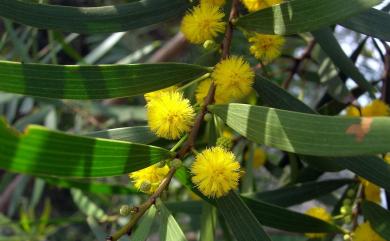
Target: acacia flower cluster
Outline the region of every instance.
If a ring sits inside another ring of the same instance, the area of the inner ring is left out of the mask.
[[[232,56],[228,58],[221,61],[216,65],[211,77],[213,79],[216,86],[215,100],[216,104],[227,103],[234,100],[238,100],[244,97],[250,93],[254,80],[254,73],[250,66],[248,62],[241,57],[237,56]],[[203,104],[204,99],[207,95],[208,90],[207,85],[210,86],[211,82],[210,80],[204,80],[198,87],[196,93],[196,98],[198,103]]]
[[[181,26],[181,31],[184,35],[188,41],[194,44],[201,44],[208,40],[212,40],[220,33],[224,32],[225,28],[225,23],[222,21],[225,15],[220,9],[218,5],[214,5],[211,3],[220,3],[221,1],[213,0],[215,1],[202,1],[200,5],[195,7],[186,14],[183,18]]]
[[[353,234],[353,241],[385,241],[385,239],[384,239],[375,232],[372,228],[369,222],[364,222],[357,227]]]
[[[274,35],[267,35],[256,33],[252,33],[250,38],[248,40],[251,45],[249,49],[252,55],[253,55],[258,59],[264,62],[264,63],[268,63],[277,58],[281,55],[281,50],[285,42],[285,40],[282,36]]]
[[[248,10],[250,12],[258,11],[272,6],[278,4],[279,4],[284,0],[241,0],[245,6]]]
[[[168,139],[173,140],[179,139],[182,135],[190,131],[194,121],[195,114],[194,110],[191,105],[189,100],[183,97],[183,94],[177,91],[167,90],[162,91],[154,94],[154,98],[150,98],[147,104],[147,111],[148,123],[151,130],[159,137]]]
[[[143,192],[150,194],[154,193],[162,181],[168,173],[169,172],[169,168],[166,164],[162,167],[161,167],[157,164],[145,168],[131,173],[130,172],[129,176],[133,181],[135,187]]]
[[[324,221],[327,222],[331,223],[332,221],[332,217],[326,209],[322,207],[313,207],[309,209],[304,213],[308,215]],[[326,236],[326,233],[305,233],[305,237],[306,236],[310,238],[321,238]]]
[[[218,198],[227,194],[228,192],[237,188],[240,175],[240,164],[237,162],[233,153],[221,147],[212,147],[214,148],[206,149],[197,155],[191,169],[193,175],[192,180],[194,183],[203,194],[211,198]]]
[[[263,148],[259,147],[257,147],[253,152],[253,162],[252,164],[254,169],[262,167],[266,162],[267,158],[267,155]],[[249,159],[250,158],[250,154],[248,150],[245,155],[245,159]]]

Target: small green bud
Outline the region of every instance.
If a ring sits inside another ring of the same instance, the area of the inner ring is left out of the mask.
[[[182,161],[180,159],[176,158],[174,159],[170,162],[171,167],[173,167],[177,169],[181,167],[182,165]]]
[[[343,206],[350,206],[352,203],[351,199],[344,199],[343,202]]]
[[[158,161],[157,166],[159,168],[163,168],[166,164],[166,160],[164,160],[159,162]]]
[[[351,235],[349,234],[345,234],[343,237],[344,240],[351,240]]]
[[[227,137],[219,137],[217,140],[216,145],[223,148],[227,150],[230,150],[232,148],[233,144],[232,139]]]
[[[347,225],[348,224],[352,222],[352,216],[350,215],[348,215],[344,217],[344,221]]]
[[[351,189],[347,191],[347,195],[348,197],[353,198],[355,195],[355,190]]]
[[[119,211],[120,215],[123,216],[128,216],[131,212],[131,207],[128,205],[122,205]]]
[[[212,114],[208,113],[206,113],[204,117],[204,121],[208,122],[212,120]]]
[[[340,213],[344,215],[349,214],[351,213],[352,209],[350,206],[342,206],[340,209]]]
[[[140,187],[140,190],[143,192],[148,192],[151,188],[151,183],[149,181],[146,181],[142,182],[142,183]]]
[[[203,47],[208,50],[210,50],[216,47],[216,43],[212,40],[207,40],[203,43]]]

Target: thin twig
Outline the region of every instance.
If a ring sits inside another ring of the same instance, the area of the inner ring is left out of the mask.
[[[315,45],[315,41],[313,40],[312,40],[307,47],[303,53],[299,58],[295,58],[294,60],[294,64],[287,79],[284,81],[282,86],[284,89],[288,89],[291,82],[295,74],[299,73],[299,69],[304,60],[311,57],[311,53]]]
[[[153,195],[150,196],[146,202],[145,202],[137,208],[135,213],[131,218],[129,222],[114,234],[110,237],[107,238],[107,241],[115,241],[122,237],[122,236],[126,234],[130,234],[134,226],[143,215],[156,201],[167,187],[168,187],[171,180],[176,170],[173,166],[171,168],[168,174],[161,183],[158,188]]]
[[[156,191],[148,198],[146,202],[137,207],[136,211],[133,215],[128,223],[111,236],[107,237],[106,241],[116,241],[124,235],[126,234],[130,235],[133,228],[138,221],[143,215],[156,201],[161,195],[168,186],[176,171],[176,168],[172,167],[171,168],[168,174],[161,183]],[[214,102],[214,98],[216,87],[214,83],[212,82],[209,89],[208,94],[202,107],[195,120],[194,125],[191,130],[188,138],[186,142],[177,153],[176,158],[181,159],[187,155],[195,144],[195,142],[205,115],[207,112],[207,106]],[[238,0],[233,0],[232,6],[230,14],[228,26],[225,32],[225,35],[222,46],[222,54],[221,59],[226,59],[230,54],[230,48],[233,35],[233,26],[234,20],[237,16],[238,12]]]
[[[382,43],[386,51],[383,61],[384,63],[384,69],[383,78],[382,93],[382,97],[381,95],[382,100],[389,104],[390,102],[390,59],[390,47],[386,42],[382,41]]]
[[[181,32],[179,32],[167,42],[149,58],[146,62],[149,63],[154,63],[166,61],[170,60],[177,56],[180,52],[187,47],[188,43],[184,36]]]

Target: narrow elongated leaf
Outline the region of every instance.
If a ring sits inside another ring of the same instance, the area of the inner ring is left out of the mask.
[[[387,30],[390,29],[390,14],[386,13],[386,12],[375,9],[370,9],[366,11],[351,17],[340,23],[339,24],[345,27],[363,34],[384,40],[385,41],[390,41],[390,32]]]
[[[238,20],[237,25],[249,31],[252,31],[269,34],[274,34],[285,35],[311,31],[322,27],[331,25],[343,20],[351,16],[367,9],[381,2],[381,0],[345,0],[341,1],[337,0],[329,0],[325,1],[321,0],[293,0],[284,2],[284,3],[249,14],[242,17]]]
[[[106,221],[108,217],[109,216],[105,214],[104,210],[97,206],[90,198],[83,194],[81,190],[76,189],[72,189],[71,192],[72,197],[74,202],[78,207],[86,216],[90,216],[100,221]]]
[[[52,178],[46,177],[42,179],[44,180],[51,185],[53,185],[66,188],[76,188],[83,191],[93,193],[100,194],[117,195],[140,194],[142,193],[133,188],[128,187],[121,185],[114,185],[105,183],[91,182],[66,179]]]
[[[233,129],[250,140],[286,151],[301,154],[321,156],[327,156],[331,153],[332,156],[353,156],[367,154],[372,154],[385,153],[390,151],[390,118],[385,117],[365,118],[341,117],[322,116],[282,110],[264,107],[241,104],[232,104],[228,105],[218,105],[210,106],[209,110],[220,117]]]
[[[355,81],[358,86],[372,94],[373,92],[373,88],[371,85],[359,71],[352,61],[344,52],[339,44],[337,40],[333,35],[332,31],[328,28],[317,30],[312,32],[312,33],[316,40],[323,50],[329,57],[335,65],[339,68],[341,72],[348,76]]]
[[[187,241],[187,240],[183,232],[173,216],[161,201],[158,205],[160,212],[161,225],[160,226],[160,240],[163,241]]]
[[[271,240],[265,232],[262,227],[262,226],[251,211],[241,199],[235,192],[230,192],[229,194],[216,200],[218,210],[223,216],[227,224],[238,241],[264,241]]]
[[[253,87],[259,95],[259,97],[264,104],[275,108],[293,111],[307,113],[315,113],[315,111],[305,104],[277,85],[269,80],[260,75],[256,75],[256,80]]]
[[[39,28],[60,30],[65,32],[88,33],[96,33],[119,32],[137,28],[161,22],[162,21],[173,18],[181,14],[189,5],[187,1],[183,0],[142,0],[120,5],[107,6],[101,7],[72,7],[53,5],[40,4],[17,0],[0,0],[0,16],[10,19],[17,22]]]
[[[136,127],[129,127],[119,128],[102,131],[95,132],[86,134],[86,136],[96,137],[103,138],[118,140],[138,143],[147,144],[157,140],[159,138],[151,132],[149,127],[147,126],[138,126]]]
[[[154,205],[153,204],[143,216],[137,228],[132,236],[132,240],[146,241],[144,240],[146,240],[149,233],[154,220],[156,215],[157,210],[156,209]]]
[[[121,175],[147,167],[151,164],[170,157],[172,153],[162,148],[127,142],[77,136],[49,130],[39,126],[29,126],[23,134],[18,133],[7,126],[4,121],[0,120],[0,167],[8,171],[26,173],[33,175],[68,177],[99,177]]]
[[[378,205],[375,203],[366,201],[365,203],[364,201],[362,207],[364,216],[367,218],[370,223],[371,227],[386,240],[390,240],[390,212],[382,207]]]
[[[323,166],[328,165],[327,171],[337,171],[339,168],[348,169],[376,184],[390,191],[390,165],[386,164],[383,160],[375,156],[350,157],[342,158],[320,158],[320,160],[315,160],[319,157],[310,157],[304,156],[304,161],[309,158],[318,162],[323,162]],[[263,77],[257,76],[255,85],[254,86],[256,90],[261,96],[264,103],[272,107],[301,112],[314,114],[317,113],[302,102],[298,100],[284,90]],[[280,101],[280,99],[284,99],[284,101]]]
[[[206,202],[203,202],[201,216],[200,240],[214,241],[217,217],[217,209],[213,206]]]
[[[273,205],[285,206],[285,207],[297,204],[322,196],[331,192],[345,185],[349,184],[354,181],[350,179],[341,179],[339,180],[332,180],[317,182],[313,182],[303,183],[285,187],[278,189],[270,191],[255,193],[248,195],[243,196],[254,199],[259,199],[265,202],[275,204]]]
[[[207,72],[205,68],[195,65],[173,63],[159,64],[106,65],[84,66],[75,65],[71,66],[32,64],[23,64],[14,62],[0,61],[0,91],[10,92],[27,95],[42,97],[62,99],[98,99],[124,97],[138,95],[170,86],[175,84],[188,82],[201,76]]]
[[[264,225],[283,230],[288,231],[295,232],[308,233],[306,232],[333,233],[342,231],[337,227],[333,225],[323,221],[307,215],[299,213],[267,203],[261,201],[243,197],[243,199],[246,204],[258,220]]]

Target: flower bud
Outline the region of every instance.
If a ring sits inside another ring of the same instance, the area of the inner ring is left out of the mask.
[[[173,167],[177,169],[181,167],[182,165],[182,161],[180,159],[176,158],[174,159],[170,162],[171,167]]]
[[[233,146],[232,139],[228,137],[219,137],[217,140],[216,145],[223,148],[227,150],[230,150],[232,147]]]
[[[123,216],[128,216],[131,212],[131,207],[128,205],[122,205],[119,211],[120,215]]]
[[[351,199],[344,199],[343,202],[343,206],[350,206],[352,202]]]
[[[348,197],[353,198],[355,195],[355,190],[351,189],[347,191],[347,195]]]
[[[212,40],[207,40],[203,43],[203,47],[208,50],[211,50],[216,47],[216,43]]]
[[[148,192],[151,188],[151,183],[149,181],[146,181],[142,182],[142,183],[140,187],[140,190],[143,192]]]
[[[165,160],[158,162],[156,166],[158,167],[156,168],[163,168],[166,164],[166,160]]]
[[[212,120],[212,114],[208,113],[206,113],[204,117],[204,121],[208,122]]]

